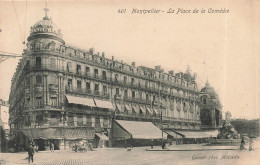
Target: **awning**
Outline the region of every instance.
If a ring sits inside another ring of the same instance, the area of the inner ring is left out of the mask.
[[[117,128],[122,128],[119,130],[114,130],[114,132],[119,132],[120,135],[126,134],[126,138],[130,136],[127,136],[126,133],[130,134],[133,139],[161,139],[162,137],[162,131],[158,128],[151,122],[132,121],[119,120],[116,120],[116,123],[120,126]],[[120,130],[121,132],[125,132],[125,133],[120,133]]]
[[[155,114],[159,114],[159,110],[154,108],[153,109],[155,113]]]
[[[69,103],[75,104],[79,104],[88,106],[95,107],[95,104],[93,99],[87,98],[77,97],[69,95],[66,95],[66,99],[67,98]]]
[[[132,106],[134,110],[138,115],[139,113],[139,106],[137,104],[136,106],[134,105]]]
[[[78,128],[74,129],[68,128],[28,128],[30,129],[25,129],[21,130],[24,135],[30,139],[71,139],[94,139],[94,133],[95,133],[94,129],[90,129]]]
[[[124,112],[122,108],[121,104],[117,103],[116,105],[118,109],[120,112]]]
[[[55,135],[53,135],[56,130],[57,132],[57,129],[51,128],[32,128],[30,129],[23,129],[21,130],[22,132],[27,138],[32,139],[51,139],[58,138],[61,136],[55,137]]]
[[[174,138],[181,138],[183,137],[178,134],[172,131],[164,131],[165,133],[173,137]]]
[[[95,102],[97,107],[110,109],[114,109],[114,108],[111,102],[109,101],[104,100],[94,99]]]
[[[71,129],[64,129],[61,131],[62,135],[63,138],[66,139],[70,140],[83,139],[94,139],[94,133],[95,133],[94,129],[78,128],[73,128]]]
[[[96,133],[94,134],[100,138],[100,140],[105,140],[106,141],[110,139],[105,135],[100,133]]]
[[[184,136],[184,138],[206,138],[213,137],[217,137],[218,131],[216,130],[212,131],[173,131],[180,134]]]
[[[141,111],[144,113],[146,113],[146,109],[142,106],[140,106]]]
[[[132,109],[131,105],[125,104],[125,106],[127,110],[127,111],[131,111]]]
[[[151,109],[147,106],[146,107],[147,110],[151,115],[152,113]]]

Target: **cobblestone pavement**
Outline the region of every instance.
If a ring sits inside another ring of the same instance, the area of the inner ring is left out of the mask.
[[[256,150],[254,151],[226,150],[197,151],[156,151],[150,152],[145,150],[151,147],[137,147],[128,152],[125,148],[116,148],[98,149],[95,151],[91,151],[83,153],[77,153],[69,150],[65,151],[55,151],[54,153],[49,151],[42,151],[34,155],[35,162],[32,164],[39,165],[81,165],[85,164],[90,165],[119,165],[124,164],[128,165],[132,164],[137,165],[161,165],[159,164],[170,165],[172,164],[177,165],[195,165],[212,164],[210,165],[236,164],[240,165],[244,164],[249,165],[254,164],[258,165],[258,162],[249,162],[253,160],[258,160],[260,148],[256,148]],[[27,156],[27,152],[21,152],[19,153],[1,153],[0,158],[0,164],[12,165],[23,164],[28,164]],[[185,149],[191,148],[195,149],[204,148],[204,146],[200,145],[181,145],[179,146],[173,146],[169,147],[170,149],[174,148]],[[221,146],[215,147],[209,146],[212,148],[231,148],[226,146]],[[153,148],[157,150],[161,148],[157,146]]]

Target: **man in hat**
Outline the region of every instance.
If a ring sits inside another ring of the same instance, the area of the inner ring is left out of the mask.
[[[32,163],[33,163],[34,147],[32,145],[32,144],[31,142],[28,150],[28,162],[29,164],[31,159]]]

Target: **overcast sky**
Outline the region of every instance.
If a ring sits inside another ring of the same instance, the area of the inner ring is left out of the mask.
[[[77,1],[55,2],[48,2],[49,15],[62,31],[65,42],[73,45],[82,49],[87,49],[94,47],[97,52],[106,52],[106,57],[110,57],[114,56],[116,60],[123,61],[129,64],[134,61],[139,65],[150,67],[157,65],[161,65],[166,71],[173,70],[176,72],[181,71],[185,71],[188,64],[191,66],[192,71],[198,73],[197,82],[200,88],[204,86],[208,76],[209,82],[219,94],[223,107],[224,112],[228,110],[232,113],[233,118],[245,118],[250,119],[259,117],[259,98],[260,94],[259,89],[260,84],[259,73],[259,40],[260,35],[259,30],[260,21],[259,12],[256,12],[256,6],[260,6],[259,2],[253,1],[241,0],[235,1],[221,0],[217,3],[213,1],[194,1],[184,2],[183,1],[160,1],[160,3],[156,3],[152,1],[134,2],[127,1],[117,2],[113,1],[107,2],[81,2]],[[44,13],[43,9],[45,6],[45,1],[31,2],[27,2],[27,11],[26,9],[26,1],[14,2],[16,13],[12,2],[4,2],[0,1],[0,38],[0,51],[22,54],[24,46],[21,41],[28,39],[29,31],[31,26],[44,17]],[[1,77],[0,86],[0,98],[7,100],[9,95],[11,80],[17,65],[19,59],[10,59],[0,63],[0,73]],[[152,9],[152,8],[165,11],[164,13],[156,14],[131,14],[133,9]],[[174,14],[165,13],[171,8],[176,11],[179,8],[190,10],[198,9],[199,13]],[[208,8],[217,9],[224,9],[229,10],[229,14],[218,14],[208,13]],[[118,13],[118,9],[126,9],[126,14]],[[206,10],[205,14],[200,13],[202,8]],[[19,22],[17,21],[16,12]]]

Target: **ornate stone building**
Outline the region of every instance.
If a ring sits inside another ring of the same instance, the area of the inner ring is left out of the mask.
[[[204,88],[202,88],[199,95],[200,95],[200,110],[201,128],[204,129],[213,129],[220,128],[222,125],[222,106],[218,95],[212,86],[207,82]]]
[[[69,145],[72,140],[82,139],[86,139],[93,142],[96,146],[103,145],[101,140],[113,139],[113,130],[111,131],[112,123],[117,120],[140,121],[152,122],[161,129],[190,130],[200,130],[200,122],[199,93],[196,82],[196,74],[192,74],[188,66],[186,73],[174,73],[174,71],[165,72],[160,66],[156,66],[154,69],[143,66],[136,66],[134,62],[130,65],[118,60],[106,58],[104,52],[100,53],[96,53],[92,47],[88,51],[72,47],[66,44],[63,39],[61,31],[47,15],[47,8],[46,11],[46,16],[31,27],[31,30],[27,45],[13,78],[10,96],[9,100],[10,104],[10,118],[11,132],[19,145],[25,145],[26,139],[34,139],[41,149],[46,149],[51,143],[55,143],[55,148],[60,149]],[[218,121],[212,121],[211,126],[219,125]],[[205,93],[205,98],[212,95]],[[203,88],[202,93],[207,91]],[[206,124],[211,123],[206,120]]]

